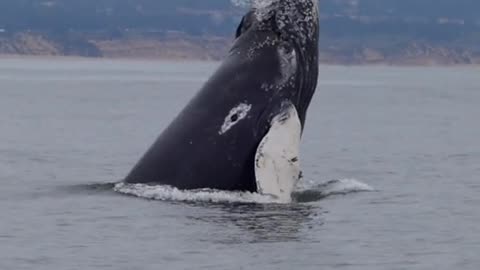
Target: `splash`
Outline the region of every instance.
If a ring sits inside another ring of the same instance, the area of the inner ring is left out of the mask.
[[[120,193],[153,200],[168,201],[199,202],[224,203],[255,203],[264,204],[279,203],[281,202],[272,197],[256,193],[244,192],[234,192],[209,189],[189,190],[180,190],[171,186],[159,185],[154,186],[142,184],[133,184],[119,183],[115,185],[114,190]]]
[[[241,192],[225,191],[209,189],[187,190],[180,190],[171,186],[161,185],[154,185],[117,183],[114,187],[114,191],[124,194],[146,199],[164,201],[198,202],[217,203],[243,203],[266,204],[283,204],[283,202],[271,196],[248,192]],[[312,183],[302,183],[292,195],[294,203],[305,203],[318,201],[336,195],[346,195],[352,193],[376,191],[369,185],[354,179],[344,179],[342,180],[334,180],[324,183],[315,185]]]

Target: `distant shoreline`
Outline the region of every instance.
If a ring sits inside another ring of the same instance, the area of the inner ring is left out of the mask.
[[[174,35],[159,37],[150,37],[139,34],[135,36],[120,38],[108,38],[104,36],[91,36],[78,34],[73,37],[53,37],[43,33],[21,32],[8,36],[0,37],[0,55],[8,55],[32,57],[67,57],[72,58],[83,57],[95,59],[121,59],[183,61],[220,61],[225,57],[232,43],[232,37],[207,36]],[[358,66],[365,65],[402,66],[451,66],[476,65],[480,64],[480,52],[470,47],[461,48],[454,45],[439,45],[431,44],[420,41],[411,41],[380,46],[374,42],[370,47],[361,42],[321,38],[319,59],[321,64],[330,65]]]
[[[220,63],[222,59],[216,60],[189,58],[158,58],[136,57],[95,57],[77,56],[55,55],[36,55],[14,54],[4,54],[0,53],[0,60],[46,60],[69,61],[73,61],[71,60],[92,62],[97,61],[113,61],[111,62],[120,61],[145,62],[170,62],[175,63],[190,62],[213,63]],[[346,63],[324,62],[320,61],[319,64],[323,66],[349,66],[354,67],[369,66],[376,67],[374,66],[383,67],[480,67],[480,63],[471,63],[467,64],[463,63],[453,64],[435,64],[430,63],[424,64],[388,63],[378,62],[380,63]]]
[[[223,59],[232,43],[232,37],[175,35],[171,36],[150,38],[141,35],[127,38],[108,39],[104,37],[77,36],[73,38],[53,38],[45,34],[28,32],[14,34],[9,37],[0,37],[0,56],[49,57],[86,58],[97,59],[120,59],[182,61],[219,61]],[[394,46],[368,47],[364,44],[338,40],[320,39],[320,52],[319,59],[321,64],[330,65],[358,66],[365,65],[402,66],[447,66],[476,65],[480,64],[480,51],[466,48],[450,47],[446,45],[434,45],[418,41],[411,41]]]

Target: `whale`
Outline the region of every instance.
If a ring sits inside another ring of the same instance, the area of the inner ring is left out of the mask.
[[[232,46],[219,67],[162,133],[124,179],[124,183],[166,185],[182,190],[207,189],[254,192],[275,197],[286,202],[291,201],[291,195],[302,174],[300,163],[300,148],[301,138],[306,125],[307,111],[317,87],[318,73],[318,50],[319,28],[318,2],[314,0],[259,0],[254,2],[239,24]]]

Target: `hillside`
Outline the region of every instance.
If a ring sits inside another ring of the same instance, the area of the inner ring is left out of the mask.
[[[2,0],[0,4],[0,53],[37,54],[82,55],[86,56],[129,57],[171,57],[213,59],[221,57],[231,40],[232,34],[244,11],[227,0],[134,0]],[[480,1],[464,0],[322,0],[320,4],[321,14],[321,49],[323,61],[337,63],[410,63],[414,64],[431,63],[447,64],[466,63],[478,63],[480,52],[480,17],[476,14],[480,7]]]

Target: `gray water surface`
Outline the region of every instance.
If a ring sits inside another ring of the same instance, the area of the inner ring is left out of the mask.
[[[238,195],[230,194],[227,201],[205,200],[194,194],[186,199],[150,200],[114,192],[111,183],[121,180],[160,133],[214,70],[217,63],[188,62],[184,63],[110,60],[44,59],[0,59],[0,269],[63,269],[390,269],[480,269],[480,69],[473,67],[441,68],[357,67],[321,66],[320,86],[310,109],[302,147],[302,160],[306,187],[328,185],[330,179],[339,179],[331,189],[338,191],[346,190],[345,194],[284,205],[259,202],[235,202]],[[355,193],[349,192],[366,184],[376,191]]]

